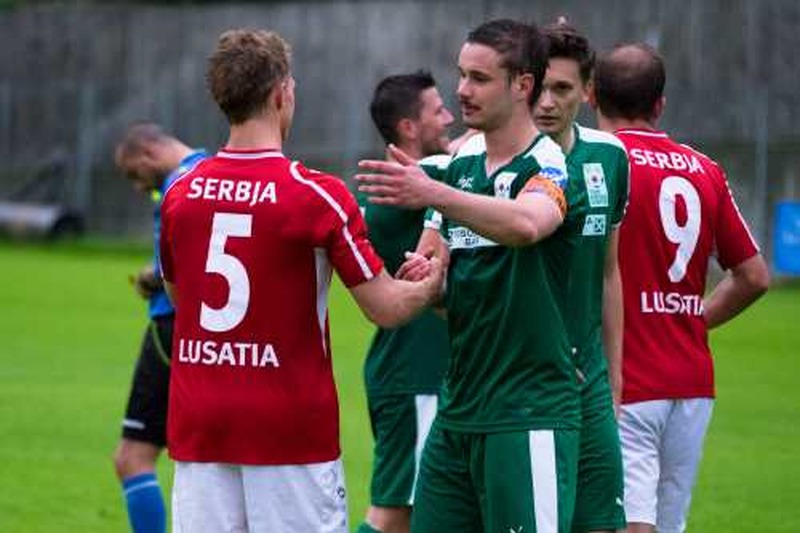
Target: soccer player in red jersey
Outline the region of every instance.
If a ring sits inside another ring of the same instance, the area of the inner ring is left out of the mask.
[[[294,116],[294,80],[291,73],[289,45],[276,33],[259,30],[234,30],[223,33],[210,59],[207,78],[211,93],[231,125],[227,146],[176,181],[166,193],[162,207],[161,259],[166,288],[176,308],[168,420],[169,453],[176,462],[173,502],[173,530],[177,532],[210,531],[348,531],[344,484],[340,455],[337,396],[332,371],[326,297],[334,269],[366,315],[380,326],[394,328],[439,296],[444,272],[439,260],[431,260],[427,278],[415,283],[390,278],[366,237],[366,227],[355,200],[341,180],[291,161],[280,152]]]
[[[769,282],[768,268],[734,201],[722,168],[708,157],[673,140],[656,126],[665,104],[663,93],[666,76],[662,59],[655,50],[644,44],[620,45],[600,58],[596,66],[593,100],[601,129],[615,132],[625,146],[631,167],[629,207],[620,231],[619,260],[623,282],[625,321],[623,345],[623,403],[619,420],[625,473],[625,508],[630,532],[674,533],[684,531],[694,482],[715,395],[712,362],[706,331],[727,322],[766,292]],[[728,274],[706,297],[707,266],[712,255]]]

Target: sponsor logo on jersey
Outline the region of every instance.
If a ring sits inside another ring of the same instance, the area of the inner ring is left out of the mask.
[[[641,312],[647,314],[678,314],[692,316],[703,316],[704,308],[702,297],[696,294],[687,295],[674,292],[650,291],[641,291],[640,296],[641,308]]]
[[[457,183],[457,187],[462,190],[472,191],[474,179],[472,176],[463,176],[458,179]]]
[[[269,366],[275,368],[280,366],[277,354],[272,344],[260,344],[245,342],[219,342],[208,340],[200,340],[179,338],[178,362],[189,364],[199,364],[209,366],[220,366],[262,368]]]
[[[605,214],[593,214],[588,216],[587,214],[582,232],[582,236],[602,236],[606,234],[607,221]]]
[[[561,169],[557,167],[551,166],[547,166],[541,168],[538,174],[543,177],[550,180],[562,190],[566,188],[567,180],[567,176],[565,172]]]
[[[454,227],[448,229],[449,244],[451,250],[458,249],[467,249],[498,246],[498,244],[480,235],[465,227]]]
[[[658,152],[637,148],[632,148],[630,154],[632,163],[642,166],[648,166],[659,169],[664,169],[694,173],[704,173],[703,168],[698,159],[695,155],[678,152]]]
[[[602,164],[598,163],[585,163],[583,166],[583,174],[590,207],[608,207],[608,192]]]
[[[518,173],[510,172],[501,172],[496,177],[494,181],[494,191],[495,197],[501,198],[510,199],[512,184]]]

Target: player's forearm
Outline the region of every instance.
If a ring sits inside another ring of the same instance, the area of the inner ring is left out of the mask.
[[[763,257],[759,254],[746,260],[741,264],[731,270],[706,299],[704,303],[704,317],[709,330],[723,324],[736,316],[767,291],[769,284],[769,272]]]
[[[433,301],[439,295],[443,278],[443,270],[439,259],[434,259],[431,273],[424,280],[414,282],[395,279],[389,276],[384,270],[377,276],[371,280],[349,289],[351,293],[367,319],[381,327],[388,328],[394,328],[403,325],[412,319]]]
[[[442,239],[439,231],[429,228],[424,228],[420,235],[415,252],[426,257],[430,257],[444,255],[446,252],[446,245]]]
[[[433,205],[444,217],[464,225],[484,237],[502,245],[513,247],[526,246],[535,243],[552,233],[558,224],[552,224],[550,213],[538,206],[532,207],[530,203],[475,194],[444,186]],[[553,206],[553,214],[557,208]]]
[[[403,325],[412,319],[432,302],[422,283],[390,279],[391,284],[385,294],[384,298],[380,304],[372,307],[367,314],[368,318],[377,325],[384,328],[395,328]]]

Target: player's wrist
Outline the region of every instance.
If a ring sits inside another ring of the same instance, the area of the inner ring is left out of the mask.
[[[451,207],[456,199],[459,191],[442,182],[428,178],[428,182],[429,191],[427,197],[428,199],[427,206],[432,208],[446,216],[448,211]]]

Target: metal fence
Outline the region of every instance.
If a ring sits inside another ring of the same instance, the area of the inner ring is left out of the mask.
[[[661,50],[668,66],[667,109],[661,126],[724,164],[741,207],[768,252],[772,207],[777,200],[800,196],[800,94],[797,90],[800,3],[790,0],[698,0],[679,2],[673,0],[517,1],[361,1],[339,2],[285,2],[191,6],[142,6],[38,5],[0,12],[0,155],[5,163],[0,171],[0,198],[7,198],[55,173],[63,178],[59,186],[38,191],[86,211],[90,230],[114,234],[148,233],[150,208],[115,172],[111,155],[115,139],[129,121],[146,118],[158,121],[190,144],[214,149],[224,142],[225,124],[208,96],[203,79],[206,59],[221,31],[234,27],[264,27],[277,30],[293,44],[298,107],[287,154],[344,176],[351,175],[359,157],[381,154],[381,144],[368,117],[367,106],[375,83],[386,74],[425,67],[433,71],[449,104],[454,105],[455,57],[468,29],[489,18],[510,17],[546,23],[565,13],[601,49],[620,41],[646,40]]]

